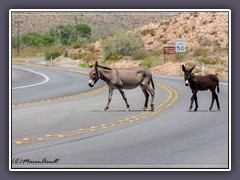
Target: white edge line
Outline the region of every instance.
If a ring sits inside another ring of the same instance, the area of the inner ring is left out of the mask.
[[[43,74],[32,70],[21,68],[16,68],[15,66],[11,66],[14,68],[23,70],[31,72],[42,76],[46,79],[45,80],[39,83],[37,83],[29,85],[16,87],[12,88],[13,90],[18,89],[26,88],[31,87],[37,86],[45,83],[49,81],[50,80],[49,77]]]

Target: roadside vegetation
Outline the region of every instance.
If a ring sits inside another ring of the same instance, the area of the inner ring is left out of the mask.
[[[84,24],[79,24],[74,26],[72,25],[60,25],[55,28],[51,29],[45,34],[40,34],[35,32],[24,34],[19,37],[19,43],[17,36],[12,37],[12,43],[11,43],[13,51],[13,57],[17,56],[17,50],[19,44],[20,52],[20,57],[43,56],[48,60],[52,58],[56,58],[65,53],[66,49],[79,47],[90,43],[94,40],[91,37],[91,29],[88,25]]]

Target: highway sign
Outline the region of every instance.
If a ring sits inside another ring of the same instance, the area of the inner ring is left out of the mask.
[[[176,46],[175,44],[176,52],[186,52],[186,39],[184,38],[177,38],[176,41]]]
[[[175,45],[164,45],[163,50],[164,54],[175,54],[176,53],[175,50]]]

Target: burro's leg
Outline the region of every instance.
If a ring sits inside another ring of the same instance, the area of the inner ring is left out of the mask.
[[[109,109],[109,105],[111,101],[113,93],[113,91],[114,89],[110,87],[109,88],[108,101],[106,107],[102,110],[107,111],[105,110]]]
[[[212,91],[212,99],[209,109],[210,112],[212,109],[215,98],[215,94],[214,96],[215,92],[216,91]]]
[[[218,111],[220,111],[220,106],[217,93],[215,93],[215,98],[217,103]]]
[[[127,111],[130,111],[130,105],[129,105],[125,94],[123,90],[121,89],[119,89],[120,92],[126,104],[127,108],[126,112]]]
[[[216,99],[218,110],[219,111],[220,111],[220,107],[217,93],[214,91],[216,90],[212,91],[212,101],[210,106],[209,111],[211,111],[213,106],[214,100]]]
[[[151,88],[149,84],[145,85],[144,86],[151,95],[151,110],[154,111],[154,105],[153,100],[154,102],[155,91]]]
[[[192,91],[192,95],[190,104],[189,111],[191,111],[193,104],[194,100],[195,102],[196,107],[195,107],[194,111],[197,111],[198,107],[197,96],[196,97],[197,91],[193,90]]]
[[[197,94],[195,94],[195,107],[194,111],[197,111],[198,107],[198,105]]]
[[[144,111],[147,109],[149,97],[149,94],[146,89],[143,85],[140,85],[141,88],[145,96],[145,103],[143,108],[141,109]]]

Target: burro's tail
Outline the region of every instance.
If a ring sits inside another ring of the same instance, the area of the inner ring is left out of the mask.
[[[220,92],[219,87],[219,82],[218,80],[217,87],[217,92],[219,93]]]
[[[155,89],[154,83],[152,77],[151,80],[151,84],[154,91]]]

